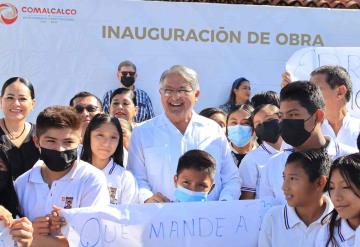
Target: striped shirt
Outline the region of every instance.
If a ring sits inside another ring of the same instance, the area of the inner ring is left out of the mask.
[[[135,122],[139,123],[152,118],[155,116],[153,109],[152,103],[149,96],[148,96],[146,92],[140,89],[135,88],[136,104],[138,108],[137,114],[135,118]],[[103,100],[103,108],[105,113],[109,113],[110,107],[110,99],[112,94],[114,90],[110,90],[104,95]]]

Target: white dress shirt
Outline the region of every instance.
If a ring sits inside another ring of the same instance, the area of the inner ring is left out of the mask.
[[[360,130],[360,119],[353,117],[348,114],[344,117],[342,125],[336,136],[334,131],[330,125],[327,119],[324,120],[321,127],[322,129],[323,134],[331,137],[334,141],[336,145],[337,145],[341,144],[343,149],[347,150],[348,153],[354,153],[358,152],[357,143],[357,138],[359,134]]]
[[[293,151],[286,150],[271,157],[268,162],[265,166],[261,171],[261,175],[259,189],[259,199],[274,199],[275,201],[274,203],[282,204],[286,203],[285,197],[282,190],[283,177],[283,173],[286,163],[288,157]],[[326,149],[329,156],[332,160],[337,159],[339,152],[343,155],[346,154],[345,151],[337,149],[335,143],[330,137],[326,136],[328,143]]]
[[[317,236],[322,226],[321,222],[322,218],[332,211],[333,206],[330,200],[327,196],[324,196],[326,203],[326,208],[319,218],[308,226],[300,219],[296,212],[294,207],[287,205],[276,206],[270,209],[266,214],[263,219],[258,242],[258,247],[314,247]]]
[[[41,168],[43,161],[39,160],[34,166],[34,167],[16,179],[15,184],[15,189],[18,196],[20,206],[22,210],[22,213],[32,221],[37,217],[44,216],[51,213],[53,205],[66,209],[73,208],[86,207],[102,205],[109,205],[110,200],[105,177],[101,171],[90,164],[80,160],[77,160],[70,171],[64,176],[59,179],[52,182],[51,189],[44,180],[41,174]]]
[[[334,231],[334,236],[335,240],[337,243],[338,247],[354,247],[359,244],[359,240],[356,240],[355,235],[355,230],[353,230],[345,219],[341,219],[339,225],[335,226]],[[321,226],[321,229],[318,234],[316,241],[316,247],[325,247],[329,237],[329,226],[328,224]],[[331,243],[327,246],[330,247],[336,247],[330,242]]]
[[[139,196],[140,202],[143,202],[157,192],[160,192],[171,200],[174,200],[175,185],[174,187],[173,177],[176,173],[178,161],[180,156],[189,150],[198,149],[206,151],[216,159],[215,187],[209,195],[208,200],[237,200],[240,195],[240,180],[237,167],[234,163],[226,136],[218,124],[212,120],[201,116],[194,112],[184,134],[183,134],[172,124],[165,114],[163,114],[147,121],[133,130],[129,149],[128,168],[134,175],[137,180],[139,187]]]
[[[116,163],[111,159],[105,168],[102,170],[105,175],[107,180],[107,184],[110,196],[110,204],[115,205],[123,204],[138,203],[138,190],[136,182],[134,177],[131,172],[122,167]]]
[[[288,146],[284,141],[282,147],[278,150],[274,148],[264,141],[264,142],[255,149],[246,154],[240,164],[239,169],[239,174],[242,182],[241,189],[242,191],[246,191],[256,193],[256,198],[260,198],[259,197],[257,192],[259,192],[260,172],[261,170],[272,156],[278,153],[285,148],[283,146]]]

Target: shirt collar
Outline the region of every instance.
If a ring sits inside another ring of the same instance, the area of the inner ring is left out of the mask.
[[[42,160],[38,160],[30,171],[30,172],[28,180],[29,182],[38,183],[46,183],[43,178],[41,174],[41,167],[46,165],[44,163]],[[78,165],[79,161],[80,162],[82,161],[76,160],[70,171],[62,177],[55,181],[71,180],[78,177],[79,175],[78,169],[76,169]]]
[[[292,207],[286,204],[284,207],[284,216],[285,228],[288,230],[292,228],[296,225],[303,222],[299,217],[296,212],[294,207]],[[317,223],[321,224],[321,222],[322,218],[332,211],[333,207],[332,203],[328,196],[325,195],[324,198],[325,204],[326,202],[326,207],[324,211],[320,217],[315,221],[311,224]]]
[[[176,128],[176,127],[170,120],[167,116],[165,112],[162,115],[162,123],[165,125],[170,126],[180,134],[182,133]],[[192,126],[196,121],[199,117],[199,115],[194,111],[192,111],[192,116],[190,120],[184,133],[184,135],[188,132],[189,126]]]
[[[277,153],[281,151],[279,150],[278,150],[273,147],[266,142],[264,140],[263,143],[260,145],[263,150],[269,154],[272,155]]]
[[[338,228],[338,233],[341,241],[344,242],[355,236],[355,230],[353,230],[345,219],[341,219],[341,222]]]
[[[111,175],[115,169],[116,168],[116,164],[113,160],[112,157],[106,166],[102,171],[106,174],[107,174]]]

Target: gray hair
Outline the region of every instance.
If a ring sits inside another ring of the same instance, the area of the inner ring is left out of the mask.
[[[160,85],[162,86],[164,82],[165,79],[170,75],[175,74],[180,76],[185,79],[186,82],[190,83],[193,90],[199,90],[199,83],[198,76],[195,70],[192,69],[182,65],[174,65],[169,69],[164,71],[161,76],[160,81]]]

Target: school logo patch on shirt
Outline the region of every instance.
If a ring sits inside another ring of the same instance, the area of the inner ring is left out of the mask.
[[[113,187],[108,187],[110,198],[110,203],[116,205],[117,205],[118,200],[117,197],[117,188]]]
[[[70,209],[72,208],[73,198],[74,197],[70,197],[62,196],[61,200],[64,202],[64,209]]]

